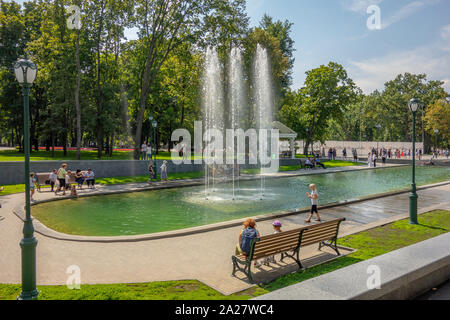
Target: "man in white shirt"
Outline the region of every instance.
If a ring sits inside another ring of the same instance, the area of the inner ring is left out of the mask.
[[[96,189],[95,188],[95,176],[94,172],[90,169],[88,169],[88,170],[85,174],[86,181],[88,188]]]

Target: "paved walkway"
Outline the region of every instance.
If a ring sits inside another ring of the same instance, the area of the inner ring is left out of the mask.
[[[176,280],[197,279],[225,294],[230,294],[252,287],[248,283],[231,276],[232,267],[230,258],[235,246],[240,227],[233,227],[225,229],[175,238],[129,243],[85,243],[56,240],[40,235],[36,235],[39,242],[37,249],[37,274],[38,284],[65,284],[68,277],[66,270],[71,265],[80,266],[82,283],[125,283]],[[342,227],[342,234],[350,233],[407,215],[408,201],[408,193],[325,210],[320,213],[325,220],[346,216],[347,220]],[[0,197],[3,207],[0,212],[0,244],[0,283],[20,283],[20,243],[23,223],[12,213],[12,209],[23,200],[23,194]],[[438,208],[450,209],[450,185],[420,191],[419,211],[424,212]],[[287,265],[279,265],[268,273],[257,273],[257,279],[266,280],[277,275],[295,270],[295,263]],[[305,214],[283,218],[284,231],[304,225]],[[262,234],[272,234],[271,221],[258,223],[258,228]],[[302,253],[303,259],[317,254],[316,248],[309,248]],[[306,265],[315,264],[317,260],[311,259]],[[327,253],[323,253],[325,259],[331,256]]]

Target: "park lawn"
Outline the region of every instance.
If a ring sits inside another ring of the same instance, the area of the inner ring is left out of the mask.
[[[38,152],[34,151],[31,153],[30,158],[31,161],[65,161],[76,160],[76,151],[67,151],[67,155],[65,157],[63,151],[59,150],[55,150],[55,157],[52,158],[51,153],[43,150]],[[97,156],[97,151],[92,151],[83,150],[81,153],[81,160],[133,160],[133,151],[114,151],[112,157],[105,155],[100,159]],[[4,150],[0,152],[0,161],[24,161],[24,155],[16,150]],[[158,160],[172,160],[171,153],[169,152],[164,152],[160,151],[156,158]],[[192,160],[196,159],[200,159],[201,157],[197,155],[192,155]],[[179,156],[176,160],[182,159]]]
[[[349,161],[339,160],[332,160],[328,161],[323,161],[322,163],[328,168],[339,167],[358,166],[364,165],[364,163],[357,162],[357,163]]]
[[[420,225],[410,225],[407,219],[396,222],[342,238],[338,240],[339,245],[353,248],[358,250],[347,256],[295,273],[283,276],[270,283],[256,286],[242,292],[229,296],[224,296],[211,288],[197,281],[177,281],[157,282],[137,284],[85,285],[81,285],[81,290],[70,290],[63,286],[38,286],[40,300],[136,300],[219,300],[245,300],[291,285],[325,274],[361,261],[369,259],[440,235],[450,231],[450,211],[436,210],[419,216]],[[15,300],[20,292],[20,285],[0,284],[0,300]]]
[[[96,184],[109,185],[121,184],[134,183],[143,183],[149,180],[149,175],[143,175],[139,176],[117,177],[96,179]],[[192,179],[201,178],[205,175],[203,171],[196,171],[198,172],[175,173],[168,174],[169,180],[179,180]],[[158,173],[158,180],[160,176]]]
[[[38,286],[40,300],[247,300],[252,298],[253,296],[245,292],[229,296],[225,296],[202,283],[194,280],[190,281],[173,281],[131,284],[91,285],[81,285],[81,290],[70,290],[65,286]],[[0,300],[15,300],[20,293],[21,289],[21,285],[10,285],[0,284]]]
[[[25,185],[23,184],[19,184],[15,185],[11,185],[1,186],[5,189],[4,190],[0,192],[0,196],[3,196],[11,194],[20,193],[24,192],[25,190]]]

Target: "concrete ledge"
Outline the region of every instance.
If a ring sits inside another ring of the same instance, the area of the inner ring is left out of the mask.
[[[259,297],[254,300],[372,300],[387,299],[404,300],[414,298],[427,290],[444,282],[450,277],[450,232],[442,235],[353,265],[270,293]],[[368,267],[375,266],[379,268],[381,277],[381,289],[371,289],[367,288],[367,282],[372,273],[368,274]]]

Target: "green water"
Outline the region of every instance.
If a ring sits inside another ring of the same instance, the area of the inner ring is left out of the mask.
[[[265,196],[264,200],[260,200],[259,181],[241,182],[241,189],[237,193],[237,199],[233,201],[229,185],[221,185],[206,201],[204,187],[192,187],[83,198],[46,203],[32,207],[32,214],[47,226],[57,231],[69,234],[96,236],[112,236],[146,234],[180,229],[287,210],[292,210],[309,206],[311,201],[305,196],[309,184],[313,183],[317,185],[319,193],[319,204],[323,204],[408,188],[411,180],[411,168],[402,167],[377,170],[327,174],[289,178],[267,179]],[[450,168],[442,168],[418,167],[417,172],[417,185],[423,185],[450,180]]]

